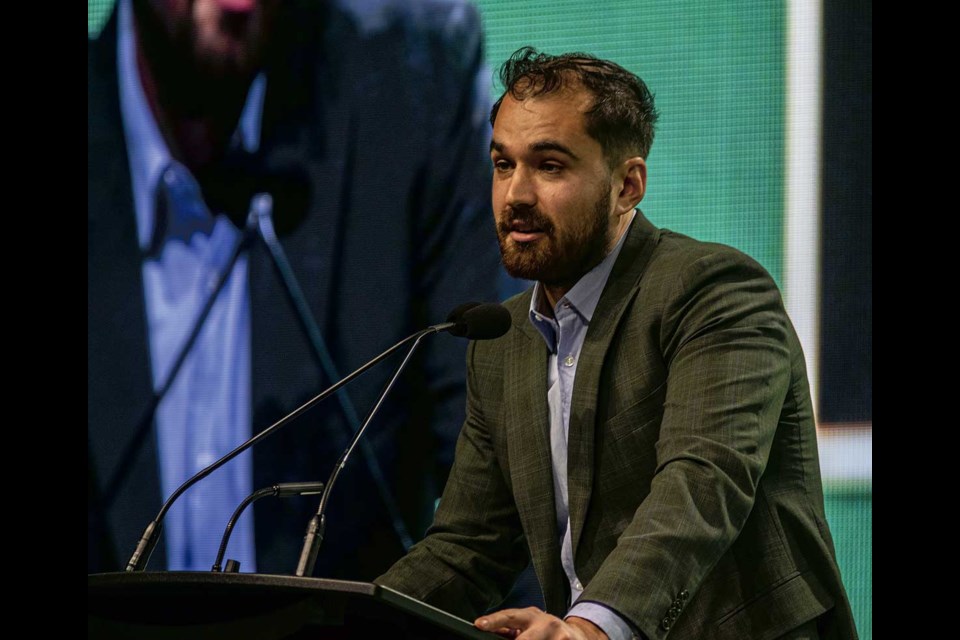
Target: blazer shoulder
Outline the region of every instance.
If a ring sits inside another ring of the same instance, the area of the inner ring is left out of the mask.
[[[395,117],[392,135],[407,136],[421,140],[452,132],[464,132],[463,123],[468,122],[476,128],[485,123],[489,110],[489,98],[482,82],[486,78],[483,56],[482,24],[476,7],[458,0],[339,0],[333,4],[318,3],[325,14],[315,28],[318,32],[315,39],[294,33],[292,39],[307,40],[301,47],[287,45],[303,68],[315,93],[347,97],[357,103],[356,113],[374,118]],[[283,63],[275,72],[280,75],[291,73]]]
[[[339,0],[336,4],[335,10],[352,23],[360,40],[374,40],[385,37],[406,42],[407,46],[424,49],[433,48],[438,44],[443,46],[445,63],[457,62],[456,56],[451,60],[451,55],[460,54],[460,62],[465,65],[469,62],[466,53],[480,48],[482,27],[478,10],[466,0],[353,0],[349,1]]]
[[[737,248],[726,244],[698,240],[686,235],[662,228],[659,242],[650,262],[649,271],[668,276],[673,280],[678,279],[682,282],[688,282],[705,277],[720,277],[720,274],[735,272],[773,282],[773,278],[765,267],[755,259]]]

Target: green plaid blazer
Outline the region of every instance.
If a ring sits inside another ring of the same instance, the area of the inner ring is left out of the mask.
[[[580,601],[594,601],[612,608],[650,638],[770,639],[818,616],[822,638],[853,638],[857,636],[825,516],[813,413],[802,350],[774,281],[758,263],[728,246],[702,242],[654,227],[639,211],[591,321],[581,352],[573,394],[568,437],[569,505],[576,570],[585,588]],[[423,541],[376,581],[470,620],[499,603],[529,560],[534,565],[549,612],[562,616],[569,607],[569,588],[561,564],[554,503],[547,398],[547,346],[527,319],[531,290],[507,301],[514,322],[509,333],[498,339],[469,345],[467,416],[459,438],[455,462],[432,525]]]

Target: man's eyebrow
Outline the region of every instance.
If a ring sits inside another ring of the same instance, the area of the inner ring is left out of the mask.
[[[542,140],[534,143],[531,147],[532,150],[537,152],[554,151],[562,153],[570,157],[575,160],[579,160],[579,157],[566,146],[554,140]]]
[[[579,157],[570,149],[566,146],[554,140],[544,140],[533,143],[530,147],[532,151],[537,152],[554,151],[562,153],[570,157],[575,160],[579,160]],[[495,151],[499,153],[503,153],[505,148],[503,144],[491,139],[490,148],[491,152]]]

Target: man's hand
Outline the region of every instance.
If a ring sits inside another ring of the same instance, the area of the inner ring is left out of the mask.
[[[519,640],[607,640],[608,636],[598,627],[588,620],[574,616],[563,620],[534,607],[522,609],[506,609],[480,617],[474,623],[479,629],[495,633],[502,636]]]

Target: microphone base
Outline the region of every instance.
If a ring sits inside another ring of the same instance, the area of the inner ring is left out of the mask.
[[[308,523],[307,531],[304,537],[304,542],[295,574],[298,577],[311,577],[314,569],[320,546],[322,543],[324,530],[325,516],[314,515]]]
[[[156,521],[152,521],[145,530],[133,554],[129,560],[125,570],[128,572],[143,571],[147,564],[158,539],[162,525]]]

